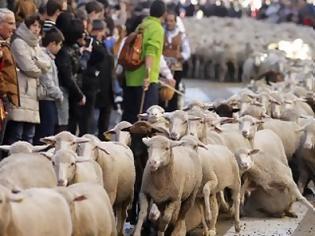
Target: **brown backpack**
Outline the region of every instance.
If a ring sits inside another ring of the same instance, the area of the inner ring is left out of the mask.
[[[139,68],[144,62],[144,61],[141,56],[142,56],[143,33],[143,30],[140,28],[135,32],[131,33],[126,39],[123,46],[118,59],[118,64],[122,65],[125,70],[129,71],[133,71]]]

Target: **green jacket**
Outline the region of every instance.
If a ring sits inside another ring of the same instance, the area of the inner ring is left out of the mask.
[[[149,16],[149,17],[145,18],[139,27],[142,27],[144,30],[143,36],[142,55],[143,59],[144,57],[149,55],[154,57],[151,69],[150,76],[150,83],[158,83],[160,67],[160,58],[162,54],[164,42],[164,30],[159,19],[158,18]],[[145,75],[145,66],[144,64],[136,70],[132,71],[125,71],[126,79],[126,86],[142,86]]]

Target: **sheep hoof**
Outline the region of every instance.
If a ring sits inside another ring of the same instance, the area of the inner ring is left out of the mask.
[[[209,230],[206,235],[209,236],[216,236],[216,230],[214,229],[210,230]]]
[[[295,213],[290,211],[286,211],[285,214],[285,216],[293,218],[298,218],[298,215]]]
[[[235,232],[238,233],[240,232],[241,228],[240,229],[240,225],[241,224],[237,223],[235,225]]]

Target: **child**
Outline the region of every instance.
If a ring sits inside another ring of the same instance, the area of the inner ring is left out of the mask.
[[[40,120],[40,124],[36,127],[36,131],[34,141],[35,144],[38,144],[40,139],[41,138],[55,134],[55,127],[58,123],[58,115],[56,106],[56,102],[63,102],[63,94],[59,87],[58,76],[58,72],[54,61],[56,53],[58,53],[62,46],[64,39],[63,35],[60,30],[54,27],[46,33],[42,40],[43,50],[43,56],[46,60],[50,62],[51,66],[50,70],[47,73],[40,76],[40,82],[38,90],[39,104]]]

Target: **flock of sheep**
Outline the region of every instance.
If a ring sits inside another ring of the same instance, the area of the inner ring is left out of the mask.
[[[9,155],[0,162],[0,236],[87,236],[91,235],[106,236],[123,235],[126,220],[135,225],[133,236],[148,235],[154,230],[160,235],[183,235],[201,227],[205,235],[215,235],[219,212],[225,212],[234,218],[236,233],[241,230],[240,216],[253,216],[261,214],[267,217],[298,217],[291,209],[293,202],[300,201],[315,214],[315,208],[302,194],[311,182],[315,183],[315,118],[315,89],[314,64],[309,60],[288,59],[282,56],[285,69],[282,73],[285,80],[277,83],[266,83],[257,79],[268,74],[255,72],[254,80],[244,89],[227,99],[212,103],[192,102],[184,109],[168,113],[158,106],[152,106],[144,113],[139,115],[139,121],[133,124],[123,121],[104,134],[109,141],[104,142],[92,135],[76,136],[66,131],[40,140],[46,145],[34,146],[25,142],[17,142],[9,146],[2,145],[0,149],[8,151]],[[262,46],[281,38],[291,40],[306,29],[297,32],[292,25],[272,26],[274,30],[264,31],[263,23],[247,24],[248,19],[239,20],[243,25],[231,19],[222,20],[225,28],[217,22],[209,25],[213,28],[211,35],[200,35],[204,43],[193,47],[195,53],[214,61],[214,54],[221,50],[220,60],[227,62],[227,55],[233,55],[239,63],[247,60],[243,51],[232,51],[246,46],[262,49],[262,53],[257,57],[264,58],[272,54],[280,55],[278,51],[264,52]],[[253,35],[233,34],[231,27],[248,28]],[[215,41],[222,32],[227,41]],[[228,43],[233,35],[234,40],[233,45]],[[212,44],[219,51],[212,52]],[[192,24],[198,31],[199,24]],[[260,65],[254,58],[254,66]],[[269,68],[266,72],[274,71]],[[310,44],[314,42],[304,40]],[[246,81],[253,78],[249,76]]]
[[[189,62],[188,78],[209,78],[213,80],[225,81],[228,80],[236,82],[238,81],[249,82],[250,78],[261,77],[269,71],[286,73],[286,66],[287,62],[284,55],[294,58],[311,59],[315,57],[315,51],[312,51],[315,47],[314,39],[315,33],[312,28],[308,27],[300,26],[291,23],[273,24],[262,21],[257,21],[251,18],[244,17],[240,19],[230,18],[209,17],[200,19],[192,18],[187,18],[183,19],[189,41],[191,46],[192,56]],[[282,50],[273,50],[276,48]]]
[[[310,181],[314,182],[315,160],[314,79],[310,65],[293,62],[290,68],[290,79],[269,85],[260,80],[249,83],[247,88],[225,100],[218,101],[214,103],[192,102],[184,109],[168,113],[158,106],[152,106],[144,113],[139,115],[140,121],[133,124],[123,121],[104,134],[109,141],[104,142],[92,135],[76,136],[68,132],[62,132],[54,136],[47,137],[40,140],[47,145],[36,146],[23,142],[17,142],[10,146],[0,146],[1,149],[9,152],[9,156],[0,162],[0,235],[11,236],[101,235],[108,236],[124,234],[124,225],[128,216],[128,221],[135,225],[133,235],[150,235],[153,229],[160,235],[183,235],[200,227],[205,235],[215,235],[219,212],[225,212],[234,218],[236,233],[241,230],[240,216],[253,216],[261,214],[267,217],[298,217],[291,209],[293,202],[300,201],[315,213],[315,208],[302,194],[307,187]]]

